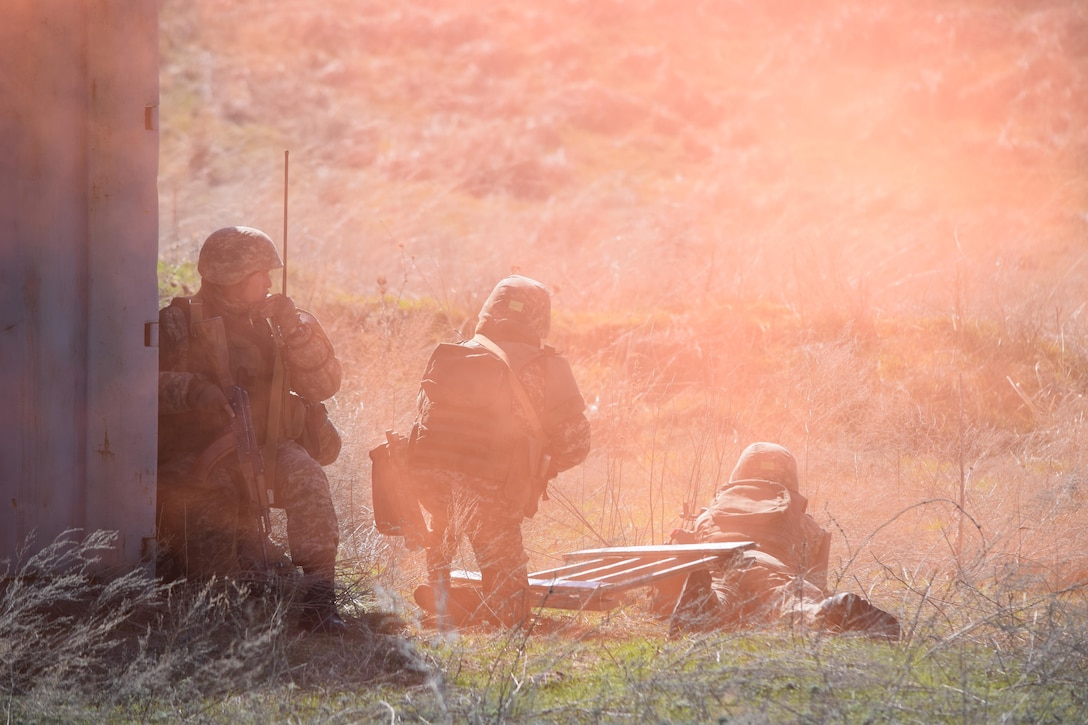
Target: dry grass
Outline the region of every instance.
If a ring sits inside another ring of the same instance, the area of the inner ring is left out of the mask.
[[[162,1],[161,258],[171,272],[218,226],[247,222],[280,237],[283,149],[291,149],[291,292],[331,330],[348,375],[330,410],[345,434],[345,451],[330,471],[343,527],[342,580],[344,607],[360,619],[398,612],[423,654],[419,687],[363,683],[343,672],[402,660],[295,642],[267,618],[253,637],[278,652],[271,669],[231,669],[229,695],[197,681],[223,668],[193,655],[184,688],[154,678],[131,702],[197,719],[288,719],[608,722],[631,718],[647,721],[1072,721],[1084,718],[1085,471],[1088,267],[1083,243],[1088,205],[1088,9],[1074,0],[978,2],[690,2],[587,0],[498,4],[464,0],[280,2]],[[545,281],[555,291],[554,343],[569,355],[590,406],[595,448],[586,464],[559,477],[552,499],[524,529],[534,565],[543,569],[572,547],[661,542],[685,504],[703,506],[747,443],[778,440],[797,453],[812,512],[834,533],[833,577],[903,617],[909,637],[898,649],[785,634],[715,635],[669,641],[638,600],[604,618],[551,613],[567,630],[528,639],[477,633],[449,643],[417,628],[408,594],[421,577],[422,557],[376,535],[370,525],[367,450],[386,430],[410,424],[418,376],[434,341],[456,337],[497,278],[515,269]],[[26,681],[59,681],[28,669],[24,684],[9,686],[9,711],[45,720]]]
[[[282,722],[704,722],[725,719],[747,722],[994,722],[1077,722],[1084,717],[1086,603],[1082,589],[1042,595],[1023,594],[1008,583],[944,577],[903,581],[901,613],[912,637],[898,646],[779,630],[744,634],[712,633],[668,638],[637,600],[607,614],[550,615],[535,632],[468,632],[454,639],[416,631],[414,640],[377,634],[356,618],[345,638],[294,638],[285,627],[281,600],[222,583],[185,592],[135,571],[108,582],[85,576],[97,550],[111,543],[101,533],[82,540],[71,532],[42,553],[6,571],[7,586],[0,598],[0,648],[4,653],[3,704],[8,722]]]
[[[0,652],[4,666],[0,689],[4,696],[6,722],[98,722],[109,720],[203,719],[208,709],[247,694],[312,688],[335,680],[342,687],[412,686],[434,676],[431,661],[389,628],[398,625],[386,616],[370,616],[361,608],[350,607],[351,634],[335,642],[298,636],[289,624],[294,593],[289,584],[245,583],[227,581],[162,583],[149,571],[103,572],[97,555],[115,546],[114,534],[68,531],[34,555],[21,555],[0,574]],[[351,601],[352,590],[347,586],[344,598]]]

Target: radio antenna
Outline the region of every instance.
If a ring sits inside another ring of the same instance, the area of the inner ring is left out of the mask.
[[[284,155],[283,216],[283,261],[281,291],[284,296],[287,296],[288,243],[288,189],[289,167],[289,150],[285,150]]]

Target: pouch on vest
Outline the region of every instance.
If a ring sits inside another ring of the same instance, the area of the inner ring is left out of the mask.
[[[526,518],[532,518],[537,511],[541,499],[548,500],[547,489],[549,482],[548,476],[551,460],[551,456],[546,447],[545,442],[534,436],[529,436],[526,440],[526,453],[518,456],[518,460],[524,462],[525,468],[513,473],[506,487],[507,498],[516,506],[520,506]]]
[[[305,421],[300,442],[307,451],[320,465],[325,466],[329,465],[336,461],[342,448],[342,441],[339,432],[329,418],[326,406],[321,402],[305,401]]]

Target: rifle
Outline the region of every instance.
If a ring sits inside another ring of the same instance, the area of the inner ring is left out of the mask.
[[[269,498],[262,453],[257,443],[248,391],[234,383],[230,370],[225,328],[221,317],[213,317],[208,319],[192,320],[192,328],[202,345],[217,383],[222,389],[230,404],[233,414],[230,421],[230,429],[220,440],[213,444],[209,450],[221,450],[232,442],[243,474],[250,503],[255,509],[256,524],[264,566],[268,566],[269,562],[266,541],[271,530]],[[204,466],[195,466],[197,470],[210,467],[211,463]]]
[[[269,564],[265,542],[271,528],[269,513],[268,488],[265,479],[262,453],[257,444],[256,436],[248,392],[240,386],[232,385],[227,396],[235,416],[231,420],[231,427],[235,442],[238,459],[250,493],[251,499],[257,506],[256,519],[264,563]]]

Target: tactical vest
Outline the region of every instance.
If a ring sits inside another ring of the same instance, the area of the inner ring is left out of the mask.
[[[268,440],[269,397],[267,392],[274,376],[275,344],[270,332],[242,325],[228,327],[229,353],[234,381],[249,391],[258,440],[263,443]],[[296,440],[323,466],[332,464],[338,457],[341,447],[340,435],[328,417],[326,408],[321,402],[305,400],[291,391],[285,399],[286,406],[280,417],[280,431],[275,440]],[[194,305],[192,297],[176,297],[160,316],[176,314],[184,321],[185,335],[176,342],[183,348],[177,353],[188,360],[188,371],[204,374],[208,379],[215,379],[209,360],[212,354],[190,330],[194,322],[199,323],[203,313],[201,304]],[[199,424],[199,412],[181,415],[168,432],[174,438],[180,436],[186,439],[181,447],[201,451],[215,439],[217,432]],[[169,451],[178,447],[179,441],[160,440],[160,450]]]

